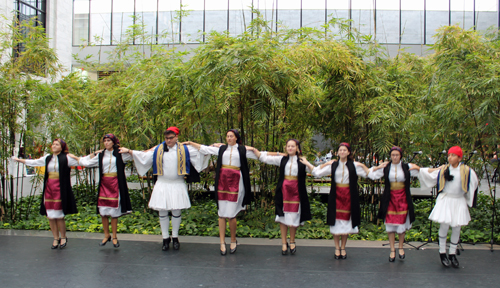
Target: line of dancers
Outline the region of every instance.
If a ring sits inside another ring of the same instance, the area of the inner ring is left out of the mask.
[[[410,177],[419,177],[422,187],[433,187],[437,185],[438,197],[429,219],[440,224],[439,233],[439,251],[441,263],[447,267],[459,267],[456,250],[460,235],[460,228],[470,221],[468,206],[473,206],[478,184],[477,174],[470,167],[461,163],[463,152],[457,145],[448,150],[448,164],[437,168],[421,168],[415,164],[402,162],[403,150],[395,145],[390,151],[391,161],[369,168],[353,159],[351,146],[343,141],[337,149],[338,158],[316,167],[303,157],[299,140],[291,139],[286,142],[286,152],[261,152],[255,148],[243,145],[238,130],[232,129],[226,132],[226,144],[218,143],[207,146],[189,141],[178,143],[179,131],[178,127],[169,127],[164,133],[165,141],[146,151],[136,151],[121,146],[117,136],[108,133],[102,138],[104,148],[84,157],[78,157],[69,153],[67,144],[60,138],[54,140],[51,147],[52,153],[36,160],[12,158],[29,166],[45,166],[45,175],[40,213],[47,216],[54,238],[51,249],[64,248],[68,244],[64,216],[77,213],[75,198],[71,189],[70,166],[99,167],[99,179],[97,211],[101,216],[105,238],[98,245],[103,246],[111,242],[116,249],[120,246],[117,235],[118,218],[132,211],[125,175],[125,163],[133,160],[140,175],[144,175],[152,168],[157,178],[149,203],[150,208],[158,211],[163,240],[162,250],[180,249],[179,232],[182,211],[191,207],[186,183],[200,182],[199,172],[207,167],[211,155],[217,155],[215,186],[219,219],[220,255],[227,255],[226,226],[229,221],[230,235],[229,253],[234,254],[239,246],[236,237],[237,217],[251,201],[248,159],[258,160],[266,164],[278,166],[280,172],[275,194],[275,221],[280,224],[282,245],[281,249],[282,255],[295,254],[297,250],[295,235],[298,228],[312,218],[306,187],[306,176],[308,172],[315,177],[331,176],[331,188],[328,198],[327,222],[334,237],[335,247],[334,259],[347,259],[346,247],[348,236],[359,232],[361,213],[359,200],[358,177],[368,178],[374,180],[383,178],[385,183],[378,217],[384,220],[390,244],[389,262],[394,262],[397,256],[401,259],[406,258],[403,246],[406,231],[410,230],[415,217],[410,190]],[[446,252],[446,241],[450,225],[452,229],[448,256]],[[398,254],[395,245],[396,233],[399,237]],[[172,236],[168,233],[172,222]],[[111,233],[108,227],[111,218]]]

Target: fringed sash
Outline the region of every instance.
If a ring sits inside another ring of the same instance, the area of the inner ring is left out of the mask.
[[[189,151],[186,145],[181,145],[177,142],[177,167],[178,175],[189,175],[190,171],[190,156]],[[164,148],[165,142],[163,142],[156,147],[153,156],[153,174],[162,176],[164,171],[163,170],[163,162]],[[181,146],[184,148],[182,150]]]

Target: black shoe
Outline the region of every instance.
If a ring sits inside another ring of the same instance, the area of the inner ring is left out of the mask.
[[[107,242],[110,242],[111,240],[111,235],[109,235],[109,236],[107,239],[103,239],[107,241],[102,242],[102,240],[99,244],[99,246],[105,246]]]
[[[55,239],[53,240],[58,242],[57,243],[56,245],[52,245],[51,248],[52,249],[57,249],[59,247],[60,239]]]
[[[292,250],[292,248],[290,248],[290,252],[292,255],[295,254],[296,250],[296,244],[294,243],[296,242],[290,242],[290,246],[292,244],[294,244],[295,246]]]
[[[62,249],[66,247],[68,242],[68,238],[66,236],[65,241],[65,243],[64,244],[60,244],[60,249]]]
[[[286,249],[284,250],[282,250],[282,255],[287,255],[288,250],[289,246],[287,241],[286,245]],[[283,247],[283,244],[282,245]]]
[[[116,238],[113,238],[114,241],[116,239],[117,241],[117,242],[115,245],[113,242],[113,246],[116,248],[120,247],[120,245],[118,239]]]
[[[234,249],[232,247],[230,250],[230,254],[234,254],[236,252],[238,243],[237,241],[235,242],[231,242],[231,244],[235,243],[236,245]]]
[[[224,256],[227,254],[227,249],[224,250],[220,249],[220,254]],[[220,244],[225,246],[224,247],[225,249],[226,247],[225,248],[226,243],[225,242]]]
[[[400,259],[405,259],[405,255],[404,250],[403,248],[399,248],[399,252],[401,252],[402,249],[403,253],[404,254],[398,253]]]
[[[168,251],[169,249],[169,245],[171,241],[171,238],[165,238],[167,239],[163,239],[163,243],[162,250],[164,251]]]
[[[394,262],[396,257],[395,256],[395,250],[391,250],[390,255],[393,253],[394,253],[394,257],[389,256],[389,262]]]
[[[450,262],[448,258],[447,257],[446,253],[440,253],[440,256],[441,262],[443,266],[448,267],[450,266]]]
[[[342,255],[342,253],[340,257],[342,257],[340,258],[345,260],[347,258],[347,254]],[[345,251],[345,249],[341,249],[341,251]]]
[[[455,254],[450,254],[448,257],[450,261],[452,266],[455,268],[459,268],[459,264],[458,259],[457,259]]]
[[[339,252],[338,256],[335,252],[334,256],[335,260],[339,260],[341,257],[340,253],[340,249],[336,249],[334,250],[339,251]]]
[[[180,244],[177,237],[173,238],[172,237],[173,246],[174,250],[179,250],[180,246]]]

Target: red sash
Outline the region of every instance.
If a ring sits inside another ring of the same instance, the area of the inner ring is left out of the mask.
[[[351,214],[351,206],[350,191],[349,184],[338,184],[337,182],[336,187],[336,219],[339,220],[350,220]]]
[[[57,179],[50,179],[52,178],[47,179],[46,190],[45,189],[44,200],[44,204],[46,209],[49,210],[62,210],[62,206],[60,188],[60,181],[57,175]]]
[[[238,197],[240,177],[241,177],[239,167],[223,165],[220,170],[218,185],[218,200],[221,201],[237,202]]]
[[[390,224],[404,224],[406,221],[408,210],[408,206],[406,196],[406,191],[404,187],[403,189],[399,189],[395,190],[391,189],[391,194],[390,201],[385,219],[385,223]]]
[[[298,181],[297,177],[289,176],[285,176],[283,183],[282,189],[283,197],[283,212],[299,213],[299,207],[300,201],[298,187]]]
[[[99,193],[98,203],[98,207],[104,207],[119,208],[119,190],[118,177],[116,176],[107,177],[104,174],[101,180],[101,185]]]

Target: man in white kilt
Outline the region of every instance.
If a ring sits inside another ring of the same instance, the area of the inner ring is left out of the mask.
[[[178,144],[178,139],[179,129],[176,127],[169,127],[164,133],[165,141],[151,149],[144,152],[122,148],[121,153],[132,153],[137,170],[140,175],[145,175],[152,166],[153,173],[157,178],[149,203],[149,207],[159,212],[159,220],[162,232],[163,240],[162,251],[168,251],[171,241],[175,250],[181,248],[178,238],[178,234],[181,221],[181,210],[191,208],[186,182],[200,182],[198,171],[205,169],[208,165],[209,157],[201,154],[198,150],[190,146]],[[169,210],[172,216],[172,237],[170,237],[169,232],[170,219],[169,218]]]
[[[448,160],[449,164],[436,168],[420,168],[419,179],[423,187],[432,187],[437,185],[438,190],[438,194],[435,206],[430,215],[429,219],[440,224],[439,233],[439,251],[442,264],[446,267],[452,266],[458,269],[459,263],[456,257],[456,251],[460,236],[460,232],[461,226],[466,226],[471,220],[468,207],[473,207],[478,185],[478,179],[476,173],[468,166],[461,163],[463,155],[462,149],[458,146],[454,146],[449,149],[448,154]],[[451,225],[452,229],[448,258],[446,254],[446,243],[448,231]]]

